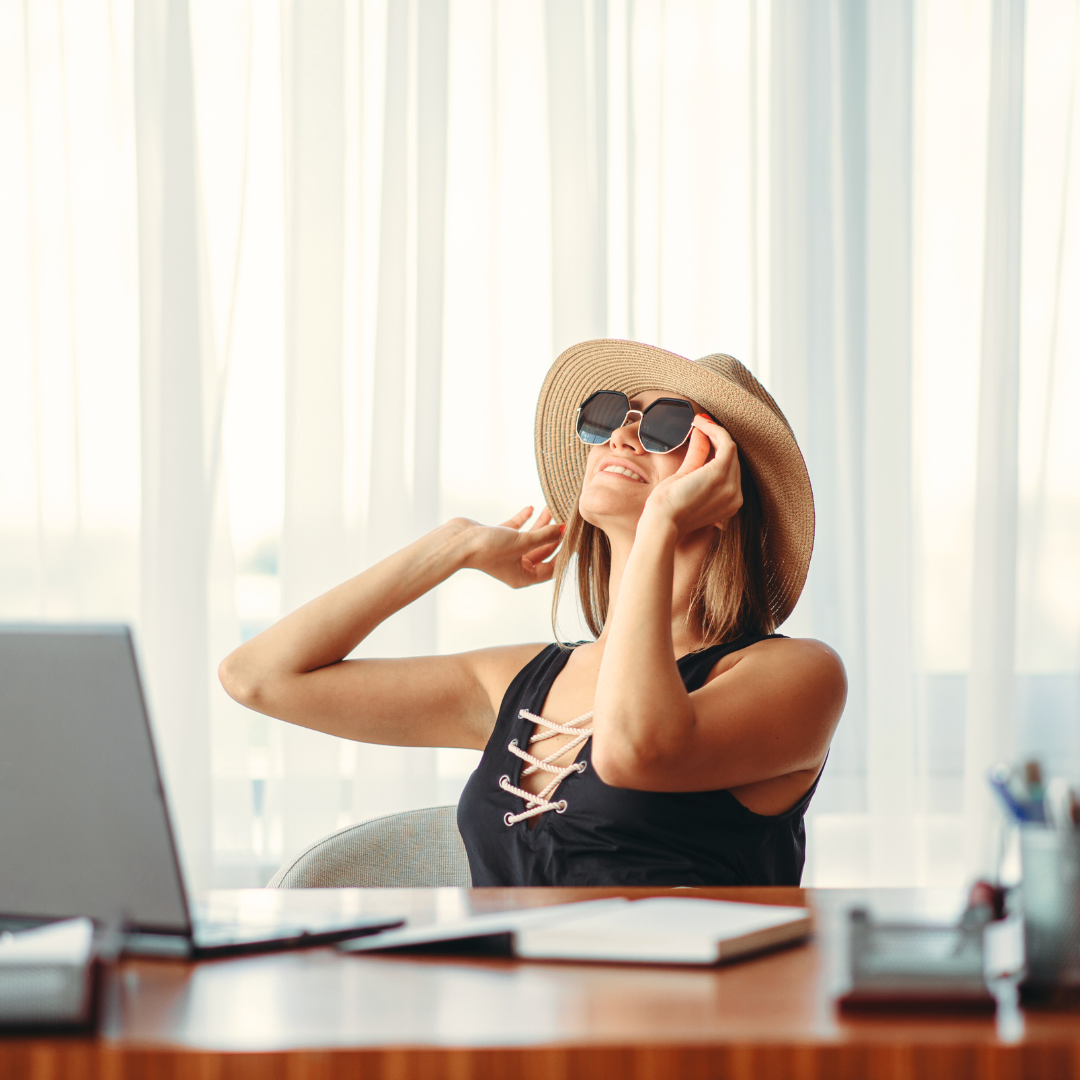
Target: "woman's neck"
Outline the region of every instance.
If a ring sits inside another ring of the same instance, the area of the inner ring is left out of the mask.
[[[701,648],[703,641],[699,626],[691,625],[687,617],[701,571],[711,540],[711,529],[702,529],[683,538],[676,547],[674,565],[671,610],[671,633],[676,655],[681,656]],[[605,627],[597,641],[601,644],[605,643],[611,614],[614,610],[627,563],[633,546],[633,536],[613,531],[608,537],[611,555],[609,586],[608,618]]]

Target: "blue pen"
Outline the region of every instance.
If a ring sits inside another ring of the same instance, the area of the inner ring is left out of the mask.
[[[989,782],[1011,817],[1018,822],[1045,821],[1045,813],[1041,805],[1037,806],[1031,803],[1018,801],[1008,786],[1009,770],[1002,766],[996,766],[988,775]]]

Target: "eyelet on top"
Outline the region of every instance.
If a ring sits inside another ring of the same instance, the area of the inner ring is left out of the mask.
[[[503,819],[504,823],[507,827],[512,827],[514,823],[513,817],[512,813],[508,811],[504,815]]]
[[[498,782],[501,789],[522,798],[526,807],[521,813],[504,815],[504,821],[507,826],[552,810],[562,815],[569,806],[565,799],[555,802],[551,798],[558,785],[570,774],[584,772],[586,762],[576,762],[563,766],[554,765],[555,758],[574,751],[591,737],[593,729],[581,726],[593,717],[591,711],[564,723],[555,722],[521,708],[519,718],[531,721],[537,728],[527,742],[528,747],[560,734],[571,736],[570,740],[543,759],[538,757],[527,749],[522,749],[516,737],[507,746],[508,751],[523,761],[521,777],[527,777],[538,771],[549,773],[553,777],[541,791],[534,793],[513,784],[505,773]]]

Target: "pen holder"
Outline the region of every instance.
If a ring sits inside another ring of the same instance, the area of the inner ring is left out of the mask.
[[[1023,913],[1027,975],[1024,985],[1025,996],[1042,997],[1065,991],[1080,990],[1080,830],[1052,828],[1034,823],[1021,825],[1021,905]]]

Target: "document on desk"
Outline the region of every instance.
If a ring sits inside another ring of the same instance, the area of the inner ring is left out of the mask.
[[[572,960],[604,962],[711,965],[803,939],[812,931],[809,909],[687,897],[659,897],[631,901],[618,898],[503,912],[387,931],[374,936],[343,943],[338,947],[347,952],[370,952],[395,950],[503,953],[525,959]]]

